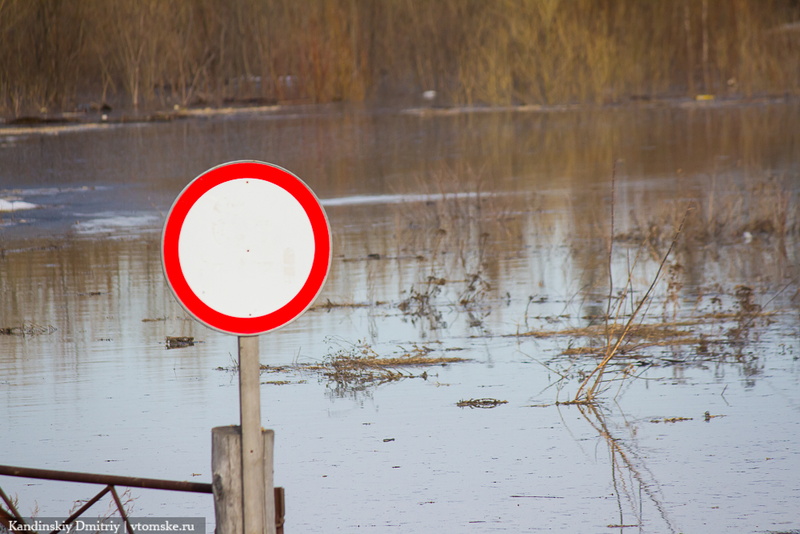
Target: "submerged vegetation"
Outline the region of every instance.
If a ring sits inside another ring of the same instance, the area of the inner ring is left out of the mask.
[[[389,356],[381,356],[373,346],[362,339],[353,344],[342,340],[328,339],[332,347],[328,356],[319,361],[309,362],[298,362],[290,366],[261,366],[261,372],[308,375],[315,374],[328,385],[336,396],[352,395],[383,384],[411,378],[419,378],[426,380],[435,373],[428,373],[428,368],[469,361],[466,358],[431,354],[439,351],[430,346],[414,344],[410,349],[400,348],[400,351]],[[234,361],[230,367],[218,367],[217,370],[238,372],[238,364]],[[273,385],[285,385],[293,382],[286,380],[275,380],[263,383]],[[415,373],[419,368],[423,371]]]
[[[560,394],[572,389],[568,400],[556,400],[560,404],[596,404],[613,388],[620,392],[625,384],[651,368],[728,362],[742,364],[745,374],[758,374],[758,359],[753,347],[761,327],[771,324],[782,311],[774,308],[775,290],[765,293],[764,276],[725,286],[691,278],[696,256],[707,250],[716,255],[725,247],[750,247],[757,243],[778,245],[775,252],[790,256],[797,233],[797,192],[788,178],[753,178],[741,185],[731,185],[726,176],[726,187],[712,187],[700,196],[658,203],[659,209],[616,214],[614,178],[605,220],[591,241],[605,241],[605,250],[594,250],[590,271],[603,273],[565,302],[562,313],[533,316],[530,309],[550,305],[548,296],[529,294],[523,317],[518,320],[516,330],[492,331],[485,326],[487,317],[521,298],[498,288],[498,262],[509,261],[529,247],[522,219],[535,216],[539,198],[483,193],[488,171],[446,166],[430,172],[431,180],[417,185],[429,201],[404,204],[398,222],[399,249],[393,257],[415,256],[417,279],[392,302],[372,311],[386,315],[396,308],[402,319],[418,327],[421,338],[440,339],[443,335],[454,336],[454,328],[474,339],[499,337],[516,338],[522,352],[527,339],[557,338],[567,344],[553,357],[533,357],[558,377],[555,384]],[[797,291],[798,280],[785,271],[782,292]],[[543,220],[534,227],[547,228]]]
[[[50,334],[56,331],[55,327],[51,325],[41,325],[33,323],[27,323],[17,326],[4,326],[0,327],[0,335],[7,335],[28,336]]]
[[[738,96],[795,94],[800,86],[800,74],[795,67],[800,41],[800,7],[792,0],[670,0],[661,2],[576,0],[426,1],[311,0],[307,1],[213,0],[167,2],[114,0],[0,0],[0,112],[17,116],[40,111],[107,110],[109,103],[135,108],[222,104],[226,102],[355,101],[384,96],[428,94],[435,104],[558,104],[580,102],[602,103],[665,97],[707,95]]]
[[[339,339],[323,360],[271,370],[293,374],[316,373],[337,396],[356,394],[380,385],[410,378],[429,379],[428,367],[474,361],[476,345],[512,339],[520,353],[543,365],[554,378],[557,404],[597,405],[651,369],[729,363],[740,365],[746,377],[759,374],[758,338],[764,328],[782,319],[793,295],[799,294],[796,269],[776,265],[776,275],[763,270],[724,282],[699,279],[696,265],[707,252],[715,263],[725,251],[749,257],[756,250],[773,251],[783,257],[793,257],[797,234],[796,218],[797,194],[790,179],[752,178],[746,185],[712,188],[699,197],[657,203],[660,209],[617,214],[613,199],[626,193],[613,190],[596,234],[570,237],[575,242],[595,247],[585,272],[597,275],[569,296],[549,295],[546,281],[526,286],[522,295],[510,288],[522,286],[513,275],[500,271],[532,247],[526,229],[537,228],[544,243],[559,239],[548,235],[546,218],[537,195],[507,195],[483,191],[489,171],[445,165],[430,172],[430,180],[413,186],[424,200],[398,203],[394,215],[396,240],[360,259],[367,265],[397,265],[399,277],[395,294],[367,295],[367,301],[337,304],[329,300],[315,308],[316,313],[339,312],[368,315],[369,337],[354,343]],[[377,332],[376,322],[394,320],[410,325],[422,342],[407,341],[413,347],[388,356]],[[454,339],[467,347],[464,358],[447,356]],[[460,406],[485,407],[482,402],[461,401]],[[674,221],[678,204],[683,207],[680,220]],[[544,353],[531,351],[542,344],[549,347]],[[508,319],[508,308],[523,315]],[[505,313],[505,323],[496,319]]]
[[[477,399],[462,400],[457,403],[457,407],[482,408],[493,408],[503,404],[507,404],[508,401],[491,398],[481,398]]]
[[[432,347],[415,345],[409,352],[404,350],[398,355],[382,357],[366,341],[362,340],[355,344],[344,344],[327,356],[322,362],[303,364],[297,368],[302,371],[318,372],[332,387],[335,394],[340,395],[360,391],[382,384],[408,378],[428,379],[428,372],[424,370],[417,374],[410,370],[467,361],[462,357],[431,356]]]

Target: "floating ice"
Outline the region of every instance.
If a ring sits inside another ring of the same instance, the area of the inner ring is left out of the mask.
[[[92,234],[115,233],[124,234],[144,230],[153,229],[159,221],[158,217],[154,215],[135,215],[131,216],[119,214],[104,214],[104,216],[76,223],[74,227],[77,232],[81,234]]]
[[[16,200],[8,200],[0,198],[0,212],[14,212],[18,211],[38,208],[39,206],[34,204],[22,201]]]
[[[323,206],[344,206],[374,204],[390,204],[408,202],[430,202],[442,200],[465,199],[475,199],[487,196],[498,196],[502,193],[490,192],[454,192],[452,193],[418,194],[396,194],[374,195],[358,195],[325,199],[321,199],[320,202]]]

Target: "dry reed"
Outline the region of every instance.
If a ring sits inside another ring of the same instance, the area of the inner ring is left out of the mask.
[[[129,106],[166,106],[233,101],[358,101],[371,96],[418,95],[425,90],[437,90],[437,102],[456,104],[552,104],[572,102],[613,102],[669,96],[795,94],[800,86],[800,72],[795,67],[800,41],[795,23],[800,17],[800,7],[793,0],[678,0],[661,2],[574,0],[568,2],[517,0],[486,2],[407,0],[309,0],[305,1],[207,0],[169,2],[113,0],[0,0],[0,112],[16,115],[61,110],[113,101]]]
[[[430,356],[430,347],[416,345],[409,351],[404,351],[400,356],[381,357],[371,345],[362,340],[354,344],[348,344],[335,351],[321,362],[300,365],[297,369],[318,373],[334,386],[335,390],[341,393],[358,391],[403,379],[416,377],[427,379],[428,374],[425,370],[418,376],[407,370],[411,368],[438,366],[468,361],[464,358],[454,357]]]

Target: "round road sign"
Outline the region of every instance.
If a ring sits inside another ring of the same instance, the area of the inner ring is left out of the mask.
[[[257,335],[283,326],[302,314],[318,295],[327,277],[331,259],[331,237],[327,217],[316,196],[300,178],[277,166],[257,161],[236,161],[212,168],[196,178],[179,194],[168,214],[162,237],[162,264],[168,284],[183,307],[199,321],[219,331],[240,335]]]

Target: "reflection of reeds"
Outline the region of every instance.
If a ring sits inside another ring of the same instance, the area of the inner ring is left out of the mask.
[[[724,191],[716,187],[716,180],[712,180],[711,185],[694,203],[696,213],[686,221],[684,232],[687,246],[713,242],[750,241],[756,237],[783,240],[800,232],[800,214],[798,210],[797,194],[793,189],[792,181],[786,176],[750,179],[746,184]],[[673,228],[682,216],[681,211],[675,203],[660,203],[654,211],[635,214],[632,231],[615,234],[616,240],[639,241],[644,239],[656,249],[668,239],[669,228]]]
[[[446,279],[429,276],[427,282],[418,289],[412,286],[408,292],[408,296],[398,304],[398,308],[405,316],[410,317],[413,322],[419,319],[427,319],[430,330],[435,330],[439,328],[446,328],[447,324],[444,320],[442,312],[438,307],[435,300],[446,283]]]
[[[597,406],[591,404],[579,405],[578,409],[583,417],[605,442],[608,446],[612,469],[611,476],[619,512],[618,524],[609,524],[608,528],[620,528],[637,526],[641,528],[644,521],[642,514],[642,492],[648,498],[658,511],[669,532],[677,532],[666,512],[659,490],[657,481],[647,474],[647,470],[641,465],[641,459],[636,457],[635,453],[610,431],[602,413]],[[628,507],[635,517],[636,524],[626,524],[623,500],[627,502]],[[633,484],[638,484],[638,497]]]
[[[502,253],[516,253],[522,246],[523,234],[520,217],[512,213],[511,207],[520,198],[497,191],[486,191],[489,180],[486,173],[465,166],[455,167],[443,165],[418,178],[414,193],[429,199],[424,202],[415,201],[402,204],[399,240],[404,248],[397,255],[414,254],[421,258],[416,279],[398,306],[399,310],[414,322],[425,318],[430,329],[447,327],[442,311],[444,305],[466,313],[468,326],[481,327],[486,314],[485,303],[492,290],[492,281],[495,277],[502,259]]]

